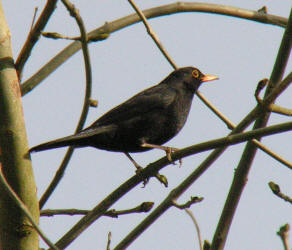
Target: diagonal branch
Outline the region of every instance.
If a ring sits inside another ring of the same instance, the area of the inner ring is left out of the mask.
[[[18,76],[21,76],[24,66],[28,59],[31,53],[33,48],[39,39],[41,32],[45,27],[56,7],[57,0],[48,0],[44,9],[33,28],[29,33],[26,41],[23,47],[22,48],[20,53],[15,63],[15,66],[18,73]]]
[[[234,215],[242,193],[244,189],[250,168],[257,151],[257,147],[250,142],[248,142],[243,153],[235,172],[233,181],[218,224],[213,238],[211,249],[214,250],[219,250],[223,249],[226,241],[227,237],[232,221]],[[290,53],[292,45],[292,8],[291,10],[289,20],[285,31],[282,40],[271,76],[270,81],[265,94],[264,101],[270,96],[271,92],[277,85],[281,80],[283,76],[284,72]],[[259,116],[255,123],[254,128],[255,129],[266,126],[269,118],[269,113],[264,113]],[[275,100],[273,100],[268,104],[270,104]]]
[[[127,0],[134,9],[141,19],[145,26],[148,34],[149,34],[159,49],[164,56],[172,66],[174,69],[178,69],[178,67],[167,52],[165,48],[163,46],[158,37],[152,28],[149,24],[146,18],[143,13],[138,7],[133,0]]]

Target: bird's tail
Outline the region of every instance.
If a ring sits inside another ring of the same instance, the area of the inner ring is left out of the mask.
[[[104,126],[96,128],[89,128],[80,132],[80,133],[73,135],[68,136],[51,141],[32,147],[29,151],[31,153],[33,152],[37,152],[51,149],[56,148],[68,146],[75,146],[79,147],[86,146],[90,146],[92,139],[92,137],[102,133],[110,131],[116,127],[112,125],[108,125],[110,126]]]
[[[70,135],[72,136],[68,136],[54,140],[32,147],[29,151],[30,153],[35,152],[37,152],[51,149],[56,148],[68,146],[74,145],[78,145],[78,141],[80,141],[80,138],[76,137],[75,135]]]

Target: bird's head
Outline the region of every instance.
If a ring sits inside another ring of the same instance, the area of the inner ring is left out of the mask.
[[[177,82],[181,81],[186,87],[194,92],[197,90],[202,83],[219,79],[217,76],[211,75],[207,75],[202,73],[199,69],[192,67],[183,67],[185,68],[180,68],[171,73],[170,76],[173,75]]]

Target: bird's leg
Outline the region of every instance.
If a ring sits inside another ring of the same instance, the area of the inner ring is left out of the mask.
[[[170,147],[159,145],[151,144],[144,142],[141,145],[142,147],[155,148],[163,150],[166,152],[166,155],[169,161],[173,163],[174,163],[171,157],[171,154],[176,151],[179,150],[178,148]],[[181,158],[180,160],[179,158],[180,167],[182,163],[182,162]]]
[[[128,152],[124,152],[125,154],[128,158],[134,165],[136,168],[136,173],[139,173],[142,169],[142,167],[132,158]],[[161,183],[165,185],[166,188],[168,186],[168,182],[166,177],[165,176],[158,173],[156,173],[155,176]],[[147,179],[144,179],[143,183],[144,187],[145,187],[149,180],[149,178],[145,178]]]
[[[142,169],[142,167],[132,158],[128,152],[124,152],[125,154],[128,158],[133,164],[136,168],[137,170],[135,171],[138,171]]]

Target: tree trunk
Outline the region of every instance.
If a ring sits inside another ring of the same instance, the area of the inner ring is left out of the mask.
[[[24,121],[19,83],[14,64],[12,53],[9,29],[5,19],[1,1],[0,2],[0,157],[2,169],[5,177],[12,188],[26,205],[33,216],[37,224],[39,216],[38,202],[36,192],[36,187],[33,174],[30,157],[28,153],[28,146]],[[0,250],[16,250],[20,249],[31,250],[38,250],[38,235],[17,205],[11,200],[0,183]]]

